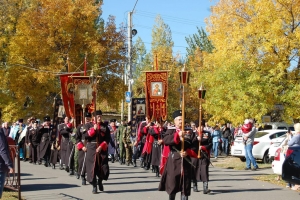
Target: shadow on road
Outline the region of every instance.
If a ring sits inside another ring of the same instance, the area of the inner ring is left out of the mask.
[[[78,187],[80,187],[81,186],[70,184],[59,184],[55,183],[53,184],[33,184],[23,185],[21,186],[21,190],[25,192],[28,191],[33,191],[46,190],[63,189]]]
[[[105,193],[136,193],[148,191],[158,191],[158,188],[147,188],[149,189],[144,189],[136,190],[138,189],[130,190],[119,190],[105,191]]]

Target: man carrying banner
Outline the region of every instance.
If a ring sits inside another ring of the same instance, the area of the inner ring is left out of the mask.
[[[78,152],[78,170],[77,174],[80,176],[81,176],[82,181],[82,185],[86,185],[86,180],[85,176],[86,170],[86,166],[87,147],[87,143],[86,138],[88,130],[94,126],[91,120],[91,113],[86,112],[85,115],[85,124],[82,124],[77,127],[76,137],[77,147],[79,151]]]

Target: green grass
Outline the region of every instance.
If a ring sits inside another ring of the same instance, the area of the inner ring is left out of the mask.
[[[213,164],[214,166],[228,169],[243,170],[246,166],[245,162],[242,162],[239,158],[233,157],[228,157],[222,158],[222,156],[219,160],[219,158],[216,160],[212,158]],[[286,182],[284,181],[280,178],[280,180],[278,180],[278,175],[274,174],[266,174],[264,175],[254,176],[253,178],[257,180],[266,182],[277,185],[282,187],[286,187]],[[263,164],[262,162],[258,161],[258,165],[260,169],[269,168],[271,168],[271,164]],[[300,190],[297,191],[300,192]]]
[[[246,165],[246,163],[241,161],[239,158],[233,157],[224,157],[226,158],[221,158],[216,160],[212,158],[213,164],[214,166],[228,169],[243,170],[245,169]],[[263,169],[264,168],[271,168],[271,164],[263,164],[263,163],[258,161],[258,164],[259,168]]]
[[[6,189],[5,188],[2,195],[2,199],[7,200],[18,200],[18,192],[13,191]]]

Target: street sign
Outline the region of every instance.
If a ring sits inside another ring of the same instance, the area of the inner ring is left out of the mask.
[[[126,103],[130,103],[131,101],[131,92],[127,92],[129,91],[125,92],[125,97]]]

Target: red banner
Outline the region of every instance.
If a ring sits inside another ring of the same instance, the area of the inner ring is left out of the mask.
[[[152,72],[146,72],[146,101],[147,117],[152,120],[156,120],[160,121],[160,119],[165,120],[167,119],[167,105],[168,83],[168,71],[154,71]]]
[[[74,98],[74,87],[73,82],[71,78],[71,76],[78,76],[81,74],[79,73],[73,73],[75,74],[70,74],[60,75],[61,84],[61,88],[63,103],[65,110],[66,116],[74,118],[75,109]]]

